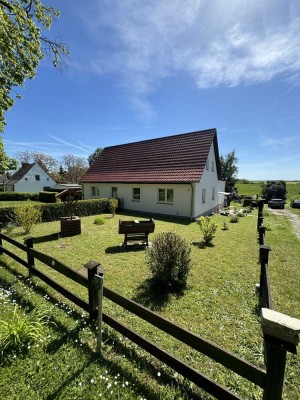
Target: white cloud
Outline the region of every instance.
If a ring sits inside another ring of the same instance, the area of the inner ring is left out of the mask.
[[[190,74],[199,88],[205,88],[256,84],[274,79],[283,79],[295,84],[300,84],[300,3],[292,0],[263,1],[243,0],[160,0],[135,0],[117,1],[99,0],[90,2],[78,12],[78,17],[83,20],[93,41],[93,60],[87,63],[87,68],[99,75],[106,73],[114,74],[115,83],[123,87],[132,99],[133,106],[148,117],[156,115],[148,101],[148,96],[159,87],[164,78],[186,72]]]
[[[264,138],[261,144],[262,146],[271,147],[278,147],[287,146],[291,144],[296,141],[300,141],[300,136],[294,135],[296,136],[288,136],[290,137],[285,136],[269,138]]]

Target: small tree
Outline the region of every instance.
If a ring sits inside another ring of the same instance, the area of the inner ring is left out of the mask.
[[[215,236],[215,233],[217,229],[218,225],[211,217],[206,216],[202,216],[197,220],[197,224],[198,224],[203,235],[203,241],[205,244],[209,244]]]
[[[24,228],[24,230],[25,234],[29,233],[35,224],[39,223],[42,215],[40,207],[28,205],[22,205],[17,207],[16,207],[14,211],[14,219],[17,225],[18,225]]]
[[[234,187],[237,180],[238,166],[237,168],[238,159],[236,156],[234,149],[233,151],[220,157],[220,158],[221,180],[225,181],[225,191],[228,192],[232,192],[234,191]]]
[[[285,200],[287,199],[287,195],[286,182],[284,181],[267,181],[261,185],[262,189],[262,196],[264,196],[268,202],[270,200],[273,198],[279,198]]]
[[[115,215],[115,212],[118,207],[118,199],[114,198],[110,198],[112,199],[109,199],[109,210],[112,214],[114,218]]]
[[[147,262],[155,282],[159,286],[164,290],[175,289],[181,289],[186,286],[186,283],[191,264],[190,253],[191,249],[186,240],[182,238],[177,234],[173,232],[168,232],[166,233],[161,233],[156,236],[152,243],[152,247],[147,252]]]

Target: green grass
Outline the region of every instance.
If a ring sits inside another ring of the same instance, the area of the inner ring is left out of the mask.
[[[28,204],[32,205],[36,205],[45,204],[37,201],[26,200],[24,201],[0,201],[0,208],[9,207],[13,207],[21,205],[28,205]]]
[[[147,306],[176,323],[214,342],[228,350],[257,365],[263,363],[262,348],[263,343],[254,285],[259,281],[258,249],[256,227],[256,214],[241,218],[238,224],[228,224],[230,230],[224,231],[220,229],[228,218],[217,215],[213,218],[220,225],[212,246],[202,246],[200,230],[196,223],[157,219],[155,234],[150,235],[150,241],[160,232],[175,231],[191,243],[192,266],[187,289],[182,295],[157,296],[149,291],[148,280],[150,276],[145,260],[145,251],[137,245],[125,252],[120,247],[123,237],[118,234],[118,217],[104,216],[106,223],[100,226],[94,224],[94,216],[82,218],[82,235],[58,239],[59,222],[44,223],[37,226],[32,233],[36,240],[35,248],[58,259],[77,270],[82,270],[83,265],[90,260],[100,261],[105,271],[105,285],[121,294]],[[95,348],[95,332],[88,326],[86,313],[82,313],[36,278],[26,280],[27,271],[5,255],[0,260],[1,287],[13,293],[7,297],[0,296],[0,311],[9,318],[13,300],[26,309],[42,305],[47,307],[49,316],[57,325],[48,327],[46,348],[36,347],[23,358],[17,358],[3,367],[0,373],[0,396],[7,398],[51,398],[55,394],[57,398],[95,399],[102,392],[102,398],[138,399],[142,397],[149,399],[184,399],[184,391],[172,379],[174,373],[121,336],[105,328],[104,337],[106,342],[102,358],[97,358],[93,352]],[[300,274],[299,270],[300,248],[299,243],[286,219],[271,214],[267,220],[273,230],[267,232],[267,241],[272,247],[270,258],[270,275],[274,309],[300,319]],[[104,299],[104,310],[125,324],[222,384],[235,391],[244,399],[261,399],[260,389],[149,325]],[[284,398],[291,400],[298,399],[300,356],[289,357]],[[86,299],[86,291],[55,272],[37,262],[37,266]],[[20,241],[24,239],[19,227],[11,235]],[[115,391],[110,395],[107,382],[112,383]],[[122,215],[122,219],[134,219],[137,217]],[[211,398],[203,393],[203,399]]]

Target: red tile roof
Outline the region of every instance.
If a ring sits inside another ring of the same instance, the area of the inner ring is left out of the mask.
[[[219,155],[216,129],[207,130],[194,132],[147,140],[121,145],[106,147],[81,179],[81,183],[86,183],[107,182],[111,183],[115,182],[124,183],[128,182],[145,183],[157,182],[168,183],[173,183],[196,182],[200,181],[212,143],[214,144],[217,172],[220,177]]]
[[[13,185],[20,181],[30,170],[35,164],[36,163],[22,163],[22,165],[20,169],[15,172],[12,176],[6,183],[8,185]]]

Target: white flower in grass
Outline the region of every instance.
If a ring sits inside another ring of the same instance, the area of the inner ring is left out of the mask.
[[[80,381],[78,385],[81,387],[82,385],[82,381],[81,383]]]
[[[157,376],[160,377],[161,375],[160,371],[159,373],[158,371]]]

